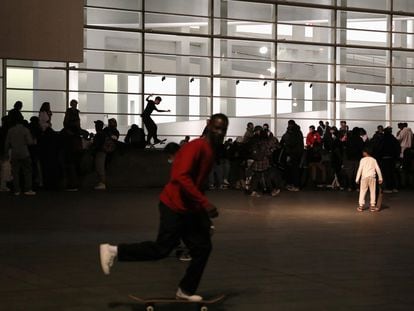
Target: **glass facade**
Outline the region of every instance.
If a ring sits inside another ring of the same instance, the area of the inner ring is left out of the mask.
[[[172,140],[180,140],[184,135],[199,136],[209,115],[218,112],[226,113],[231,119],[228,135],[232,137],[243,135],[246,123],[251,121],[256,124],[269,123],[277,136],[283,135],[288,119],[295,119],[305,132],[310,125],[322,120],[338,125],[340,120],[347,120],[351,127],[362,126],[372,135],[378,125],[393,125],[399,122],[414,122],[413,86],[414,82],[414,0],[318,0],[250,1],[216,0],[85,0],[84,61],[80,63],[62,63],[14,60],[0,60],[0,95],[3,114],[12,107],[16,100],[22,100],[24,113],[27,118],[37,113],[43,101],[51,102],[53,113],[53,126],[57,131],[62,127],[63,115],[69,101],[74,98],[79,100],[82,128],[94,130],[93,121],[99,119],[117,118],[120,132],[124,135],[132,123],[142,125],[140,116],[145,104],[145,98],[152,93],[163,98],[160,109],[171,109],[169,113],[154,114],[154,119],[159,125],[158,135]]]

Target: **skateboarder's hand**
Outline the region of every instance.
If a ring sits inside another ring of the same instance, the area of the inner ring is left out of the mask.
[[[381,185],[383,182],[383,180],[379,180],[378,183]]]
[[[210,204],[209,205],[207,208],[207,212],[210,218],[214,218],[218,217],[219,214],[217,209],[214,205]]]

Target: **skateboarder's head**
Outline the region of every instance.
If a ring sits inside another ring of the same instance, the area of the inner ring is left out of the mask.
[[[158,96],[154,99],[154,103],[158,105],[162,100],[163,99],[159,96]]]

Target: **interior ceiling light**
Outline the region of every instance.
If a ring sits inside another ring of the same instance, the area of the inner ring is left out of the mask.
[[[275,73],[276,70],[275,67],[271,67],[266,70],[270,71],[271,73]]]
[[[264,46],[260,48],[259,51],[261,54],[266,54],[268,52],[268,48],[265,46]]]

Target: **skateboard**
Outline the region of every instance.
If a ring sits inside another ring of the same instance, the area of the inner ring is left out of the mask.
[[[157,144],[161,145],[165,143],[167,139],[164,139],[160,140],[160,141],[156,143],[152,143],[152,145],[150,142],[149,147],[150,149],[154,149],[156,145],[159,145]]]
[[[209,305],[222,301],[225,297],[225,295],[221,295],[200,301],[197,302],[193,301],[183,300],[170,297],[149,298],[145,299],[131,294],[128,297],[140,303],[145,305],[146,311],[155,311],[155,304],[196,304],[200,311],[207,311]]]

